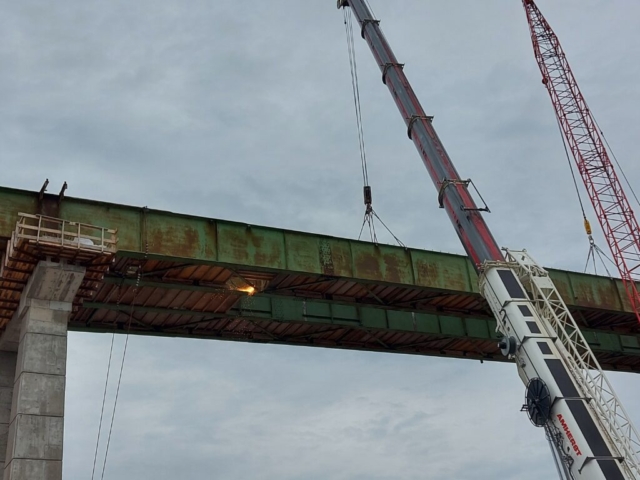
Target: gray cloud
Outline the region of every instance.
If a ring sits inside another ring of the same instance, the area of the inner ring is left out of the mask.
[[[3,185],[34,190],[48,177],[54,186],[68,180],[70,195],[355,238],[362,219],[361,179],[342,16],[331,2],[176,2],[50,2],[24,0],[0,3],[0,161]],[[428,358],[212,342],[131,337],[106,478],[350,479],[433,478],[539,478],[554,475],[544,436],[519,411],[524,391],[511,366]],[[472,177],[493,209],[488,221],[502,245],[528,248],[540,262],[553,267],[581,270],[587,250],[579,211],[551,107],[534,62],[524,15],[518,2],[406,2],[372,2],[386,34],[463,177]],[[539,2],[559,35],[589,102],[635,186],[640,178],[635,162],[636,105],[640,99],[638,62],[631,61],[640,46],[636,22],[638,7],[627,2],[581,1]],[[436,194],[416,154],[364,42],[356,39],[366,141],[375,207],[384,220],[409,246],[462,253],[456,236],[436,204]],[[70,334],[64,478],[88,477],[91,470],[110,336]],[[625,375],[612,375],[633,418],[640,419],[637,382]]]

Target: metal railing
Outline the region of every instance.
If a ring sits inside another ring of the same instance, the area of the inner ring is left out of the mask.
[[[117,249],[117,230],[105,228],[83,223],[69,221],[57,218],[23,213],[20,212],[12,242],[14,245],[21,240],[25,240],[32,244],[53,247],[60,247],[66,250],[70,249],[96,253],[111,254],[115,253]]]

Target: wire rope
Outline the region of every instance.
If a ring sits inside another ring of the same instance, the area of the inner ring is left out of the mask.
[[[95,473],[100,438],[104,412],[109,378],[112,358],[113,349],[115,337],[115,333],[112,333],[111,343],[110,347],[108,363],[105,383],[102,404],[98,431],[96,444],[94,456],[93,467],[91,478],[93,480]]]
[[[348,8],[344,8],[344,20],[347,42],[352,89],[355,111],[362,172],[364,185],[369,186],[368,171],[366,157],[366,152],[363,127],[360,97],[359,84],[357,72],[357,65],[355,53],[355,44],[353,32],[352,11]]]
[[[366,224],[367,224],[371,241],[377,245],[378,241],[374,220],[375,216],[400,246],[406,247],[381,219],[373,209],[371,202],[371,190],[369,184],[368,170],[362,116],[360,93],[355,50],[355,45],[353,25],[353,15],[351,9],[344,7],[344,22],[347,41],[347,45],[353,97],[357,128],[362,173],[365,192],[365,202],[366,208],[363,221],[358,238],[360,240]]]
[[[110,444],[113,428],[115,416],[119,395],[127,350],[130,333],[130,329],[133,317],[133,311],[136,298],[141,277],[141,270],[139,270],[136,285],[134,290],[132,302],[130,308],[129,317],[125,336],[125,340],[117,385],[110,425],[107,441],[104,460],[100,479],[103,480],[106,468]]]
[[[587,219],[586,214],[576,178],[575,171],[573,167],[566,142],[559,119],[556,117],[558,127],[564,148],[565,154],[571,173],[573,182],[580,206],[583,217],[585,229],[589,239],[590,246],[584,270],[586,274],[589,265],[589,261],[592,260],[595,275],[597,272],[595,255],[597,254],[608,276],[612,277],[610,272],[605,263],[603,257],[610,261],[614,266],[615,264],[596,244],[590,231],[590,225]]]

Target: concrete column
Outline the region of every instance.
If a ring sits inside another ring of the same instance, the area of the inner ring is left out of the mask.
[[[5,332],[14,338],[7,338],[7,344],[15,344],[15,334],[18,332],[18,344],[4,472],[4,480],[60,480],[62,476],[63,426],[67,339],[67,323],[72,310],[72,302],[84,276],[85,268],[50,262],[41,261],[36,267],[21,297],[21,303],[11,323],[18,322]]]
[[[8,434],[11,415],[11,408],[17,357],[17,352],[13,351],[0,351],[0,468],[4,471],[7,446]]]

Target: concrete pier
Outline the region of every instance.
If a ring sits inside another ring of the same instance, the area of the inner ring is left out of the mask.
[[[36,266],[21,296],[20,305],[9,325],[0,339],[0,362],[0,456],[5,449],[4,480],[60,480],[62,476],[63,430],[67,344],[67,325],[72,309],[73,300],[85,274],[85,268],[66,264],[42,261]]]
[[[0,467],[4,473],[8,435],[11,416],[11,408],[14,385],[17,356],[17,351],[0,351],[0,461]]]

